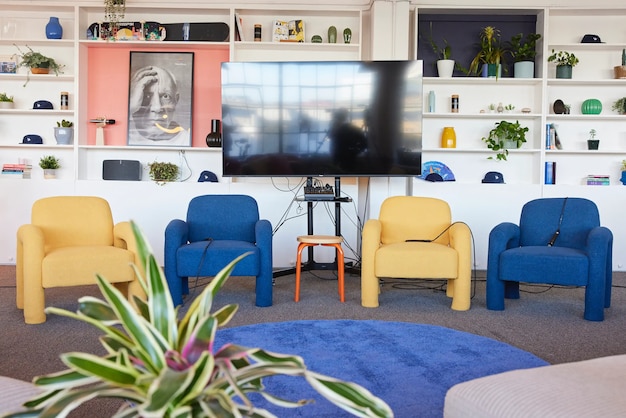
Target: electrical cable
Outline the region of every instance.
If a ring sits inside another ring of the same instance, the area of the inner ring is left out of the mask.
[[[205,258],[209,247],[213,241],[212,237],[206,239],[207,242],[203,250],[203,252],[200,260],[195,278],[195,283],[192,287],[192,292],[189,294],[188,299],[190,300],[194,300],[195,296],[195,292],[198,286],[198,284],[200,276],[201,269],[204,263]],[[183,300],[183,307],[185,303],[185,300]]]

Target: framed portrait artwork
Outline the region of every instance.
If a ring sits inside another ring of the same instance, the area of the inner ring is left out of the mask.
[[[128,112],[128,145],[139,146],[171,146],[176,147],[191,146],[194,52],[144,52],[130,51],[130,58],[129,97]]]

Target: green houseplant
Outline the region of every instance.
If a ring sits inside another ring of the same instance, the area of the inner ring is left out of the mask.
[[[432,28],[432,22],[430,22],[430,33],[428,34],[427,41],[433,52],[437,57],[437,68],[439,77],[451,77],[454,70],[455,63],[452,57],[452,50],[451,46],[445,38],[443,40],[443,47],[439,46],[435,40],[434,40]]]
[[[18,46],[14,44],[20,53],[16,55],[20,60],[17,67],[24,67],[29,68],[30,72],[28,73],[39,74],[48,74],[51,70],[58,76],[62,71],[63,65],[58,64],[54,59],[46,56],[34,50],[27,45],[28,52],[24,52]],[[24,86],[28,83],[29,79],[27,74],[27,80]]]
[[[500,31],[492,26],[485,26],[480,33],[479,50],[471,62],[469,68],[469,73],[477,74],[482,71],[482,76],[497,77],[504,61],[507,50],[501,39]]]
[[[39,166],[44,170],[44,179],[52,179],[56,178],[56,170],[61,167],[60,160],[56,157],[52,155],[42,156],[39,162]]]
[[[556,64],[556,78],[572,78],[572,68],[579,63],[579,59],[572,53],[565,51],[556,51],[552,48],[552,54],[548,57],[547,61],[552,62]]]
[[[176,164],[165,162],[153,162],[148,164],[149,168],[149,174],[150,178],[158,184],[162,185],[168,182],[172,182],[178,179],[179,172],[179,168]]]
[[[5,92],[1,92],[3,93],[0,93],[0,108],[8,109],[13,108],[14,103],[14,99],[13,96],[8,96]]]
[[[622,51],[621,58],[621,65],[619,66],[615,66],[614,69],[615,78],[618,79],[625,79],[626,77],[626,49],[625,47]]]
[[[249,393],[261,393],[269,401],[281,406],[298,407],[308,402],[281,399],[265,391],[263,378],[274,375],[302,376],[313,388],[331,402],[355,415],[365,417],[392,417],[393,413],[384,402],[359,385],[343,381],[308,370],[301,357],[281,354],[229,344],[218,348],[213,345],[218,328],[228,323],[237,311],[237,305],[230,304],[212,312],[212,305],[216,295],[244,254],[227,265],[191,303],[186,313],[179,320],[178,309],[174,307],[164,274],[148,247],[147,242],[133,221],[132,225],[142,269],[135,267],[147,294],[147,300],[137,300],[137,312],[120,291],[98,274],[96,280],[105,300],[89,296],[80,298],[77,313],[55,308],[47,308],[46,312],[76,319],[94,326],[104,333],[100,340],[108,353],[102,357],[87,353],[66,353],[61,357],[68,370],[36,378],[34,382],[45,390],[43,394],[25,403],[28,411],[15,413],[9,417],[36,416],[43,418],[64,416],[78,406],[94,398],[115,398],[128,400],[129,406],[118,413],[118,417],[202,418],[207,417],[270,417],[269,413],[254,406],[248,397]]]
[[[626,114],[626,97],[622,97],[614,102],[612,106],[612,110],[616,111],[621,114],[624,115]]]
[[[519,121],[513,122],[504,120],[495,123],[495,127],[490,131],[488,136],[482,138],[482,141],[486,143],[488,148],[496,152],[496,160],[506,160],[509,153],[509,149],[519,148],[527,141],[525,136],[529,129],[530,128],[520,125]],[[494,157],[490,155],[489,159],[493,159]]]
[[[525,36],[522,32],[512,36],[510,41],[507,42],[509,52],[514,62],[514,78],[534,78],[534,61],[537,52],[536,47],[537,41],[541,38],[541,34],[534,33],[530,33]]]

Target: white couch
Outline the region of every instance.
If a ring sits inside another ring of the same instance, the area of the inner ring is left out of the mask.
[[[492,418],[539,417],[543,418],[558,417],[568,418],[597,417],[626,417],[626,355],[617,355],[583,361],[511,371],[476,379],[458,384],[449,389],[445,399],[444,418],[464,418],[471,417]]]

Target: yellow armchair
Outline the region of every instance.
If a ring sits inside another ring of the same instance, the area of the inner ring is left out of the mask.
[[[41,199],[33,204],[30,224],[20,226],[17,233],[16,296],[17,307],[24,310],[25,321],[28,325],[46,322],[44,289],[49,288],[95,284],[95,275],[99,274],[112,283],[132,300],[134,295],[145,299],[143,287],[135,275],[132,264],[139,266],[134,236],[129,222],[120,222],[114,226],[111,210],[107,201],[99,197],[85,196],[61,196]]]
[[[368,220],[364,226],[362,236],[362,266],[361,285],[362,307],[379,307],[380,278],[439,279],[447,279],[447,296],[452,298],[452,309],[462,311],[470,309],[471,289],[471,231],[465,223],[452,223],[450,207],[446,201],[433,198],[406,196],[389,197],[382,203],[379,218]]]

